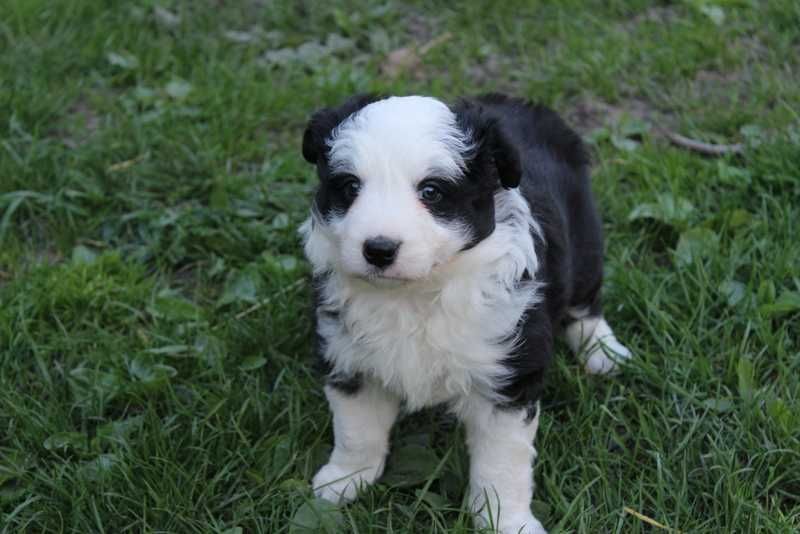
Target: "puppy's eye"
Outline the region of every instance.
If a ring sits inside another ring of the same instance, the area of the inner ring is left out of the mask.
[[[358,195],[361,188],[361,182],[357,177],[350,175],[341,177],[339,184],[339,188],[346,199],[353,201]]]
[[[347,181],[344,185],[343,191],[348,198],[354,199],[358,194],[360,190],[361,186],[360,182],[356,179],[352,179]]]
[[[429,204],[437,203],[442,200],[443,196],[443,191],[435,185],[428,183],[426,184],[422,184],[419,190],[419,196],[421,200]]]

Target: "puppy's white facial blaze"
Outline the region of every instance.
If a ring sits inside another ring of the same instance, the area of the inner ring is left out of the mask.
[[[421,181],[432,176],[451,181],[459,181],[465,164],[464,155],[470,148],[466,135],[457,128],[455,116],[447,106],[436,99],[424,97],[394,97],[370,104],[343,122],[333,133],[328,143],[330,149],[329,164],[333,172],[352,174],[361,182],[358,196],[345,212],[335,214],[327,220],[328,230],[338,252],[338,267],[345,273],[356,276],[412,280],[427,277],[436,266],[447,262],[470,241],[470,235],[459,222],[436,219],[419,198],[418,186]],[[370,264],[364,256],[364,244],[367,240],[381,237],[400,243],[396,257],[390,265],[382,268]]]
[[[459,178],[464,166],[464,155],[470,148],[468,141],[457,126],[455,114],[442,102],[430,97],[408,96],[404,97],[393,97],[375,102],[365,107],[338,126],[329,141],[330,151],[330,164],[334,170],[364,176],[379,176],[386,180],[397,180],[420,179],[431,173],[454,179]]]

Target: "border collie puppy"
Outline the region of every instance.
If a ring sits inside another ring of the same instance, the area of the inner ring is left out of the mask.
[[[309,219],[302,227],[306,254],[313,267],[317,346],[328,377],[324,390],[333,414],[334,448],[328,463],[312,479],[317,496],[339,503],[354,499],[358,490],[380,478],[389,448],[389,434],[401,408],[408,413],[444,402],[465,425],[470,459],[469,502],[476,514],[476,524],[506,534],[546,532],[530,510],[533,488],[532,466],[544,375],[553,355],[554,334],[562,333],[589,373],[610,373],[631,353],[617,341],[601,313],[603,236],[589,185],[587,153],[580,139],[552,110],[500,95],[489,95],[448,105],[434,98],[355,96],[339,106],[314,113],[303,136],[304,159],[315,165],[320,180]]]

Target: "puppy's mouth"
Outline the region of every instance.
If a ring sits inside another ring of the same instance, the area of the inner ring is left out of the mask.
[[[411,282],[415,279],[394,275],[392,275],[380,272],[374,272],[358,277],[374,285],[395,287],[393,286],[403,285]]]
[[[416,281],[416,279],[375,270],[364,273],[351,273],[352,277],[358,280],[366,283],[374,287],[385,288],[389,288],[400,287]]]

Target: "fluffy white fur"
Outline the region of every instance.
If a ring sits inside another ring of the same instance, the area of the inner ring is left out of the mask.
[[[410,411],[447,401],[457,404],[475,392],[490,397],[505,378],[506,369],[501,363],[515,341],[511,335],[523,313],[537,300],[537,284],[533,282],[520,283],[523,272],[536,273],[537,263],[531,231],[538,231],[525,201],[515,189],[496,194],[497,226],[493,234],[470,250],[460,253],[441,265],[427,278],[392,287],[367,281],[333,270],[322,289],[323,302],[318,311],[318,330],[326,341],[325,357],[335,372],[347,377],[357,373],[373,378],[384,387],[402,398]],[[306,252],[317,272],[330,270],[335,259],[330,252],[335,247],[324,226],[307,222],[304,226],[307,235]],[[332,319],[325,311],[338,311],[338,319]]]

